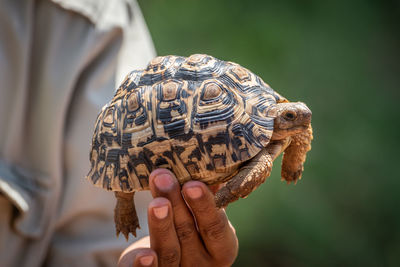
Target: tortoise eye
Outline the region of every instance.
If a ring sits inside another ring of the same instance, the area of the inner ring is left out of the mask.
[[[203,100],[210,100],[216,98],[221,95],[222,91],[220,87],[217,84],[211,83],[207,85],[206,86],[204,90],[203,96]]]
[[[297,116],[295,112],[292,111],[288,111],[283,115],[286,120],[291,121],[295,120]]]

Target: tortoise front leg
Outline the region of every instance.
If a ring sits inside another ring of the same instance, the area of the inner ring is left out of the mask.
[[[240,169],[238,173],[230,180],[216,193],[215,198],[217,207],[225,207],[230,203],[240,198],[245,198],[261,184],[265,181],[265,180],[270,174],[272,166],[272,159],[265,148],[247,164]]]
[[[136,238],[136,229],[138,228],[140,229],[139,223],[134,204],[134,192],[130,193],[119,192],[115,192],[115,197],[116,195],[117,201],[116,206],[114,212],[114,218],[116,229],[116,233],[118,237],[120,232],[122,232],[127,241],[129,237],[129,233],[132,233]]]
[[[272,168],[273,162],[288,145],[288,138],[283,140],[271,141],[271,143],[245,165],[241,167],[238,173],[221,188],[215,195],[215,199],[217,207],[226,207],[228,204],[241,198],[245,198],[269,177]]]
[[[285,150],[283,155],[281,172],[282,180],[286,180],[289,183],[293,181],[296,183],[297,180],[301,178],[302,173],[303,169],[303,165],[306,159],[306,154],[311,148],[311,142],[313,138],[311,124],[308,129],[305,131],[293,136],[290,144]]]

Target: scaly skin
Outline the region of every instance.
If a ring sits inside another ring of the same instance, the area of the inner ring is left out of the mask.
[[[117,199],[117,203],[114,212],[114,219],[116,227],[116,233],[118,237],[120,232],[122,232],[127,241],[129,237],[129,233],[132,233],[136,238],[136,229],[138,228],[140,229],[139,223],[134,204],[134,193],[114,192]]]
[[[273,141],[255,157],[249,161],[246,165],[242,166],[237,174],[224,185],[220,189],[216,194],[215,197],[217,207],[224,207],[240,198],[245,198],[268,178],[272,169],[273,161],[279,156],[289,143],[289,138],[277,141]]]
[[[283,157],[282,163],[281,174],[282,180],[286,180],[288,183],[292,182],[296,183],[298,179],[301,179],[303,169],[303,165],[306,159],[306,154],[311,148],[311,142],[313,138],[312,129],[310,124],[308,129],[298,134],[293,136],[290,144],[284,152]]]
[[[270,156],[264,148],[262,151],[247,164],[240,169],[237,175],[236,175],[230,180],[216,193],[215,198],[217,207],[225,207],[230,203],[240,198],[245,198],[261,184],[265,181],[266,178],[270,175],[272,164],[272,160]]]

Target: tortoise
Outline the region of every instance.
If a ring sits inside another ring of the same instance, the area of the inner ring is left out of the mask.
[[[90,155],[91,169],[86,177],[95,185],[114,192],[117,202],[114,215],[117,235],[122,232],[128,240],[129,232],[136,236],[136,230],[139,226],[133,199],[135,191],[149,190],[148,178],[151,172],[157,168],[168,168],[174,173],[181,184],[191,180],[198,180],[210,185],[223,184],[215,196],[217,207],[223,207],[239,198],[244,198],[260,185],[270,175],[273,160],[284,150],[282,162],[281,177],[288,182],[295,182],[301,177],[307,152],[311,149],[312,132],[311,123],[311,110],[303,103],[289,101],[276,92],[259,77],[236,63],[220,60],[206,54],[196,54],[186,57],[172,55],[154,58],[145,69],[130,72],[117,90],[113,99],[103,107],[96,120]]]

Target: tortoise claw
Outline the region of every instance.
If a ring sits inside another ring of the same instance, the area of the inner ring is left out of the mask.
[[[127,242],[129,239],[129,233],[132,233],[133,236],[136,237],[136,229],[132,230],[131,228],[129,231],[125,230],[117,230],[116,228],[116,235],[118,238],[121,232],[124,236]],[[138,228],[140,228],[139,226]]]
[[[290,172],[286,170],[283,170],[281,173],[282,177],[281,180],[287,182],[287,184],[291,184],[289,183],[294,182],[295,185],[299,179],[300,180],[302,175],[303,169],[301,169],[296,171]]]

